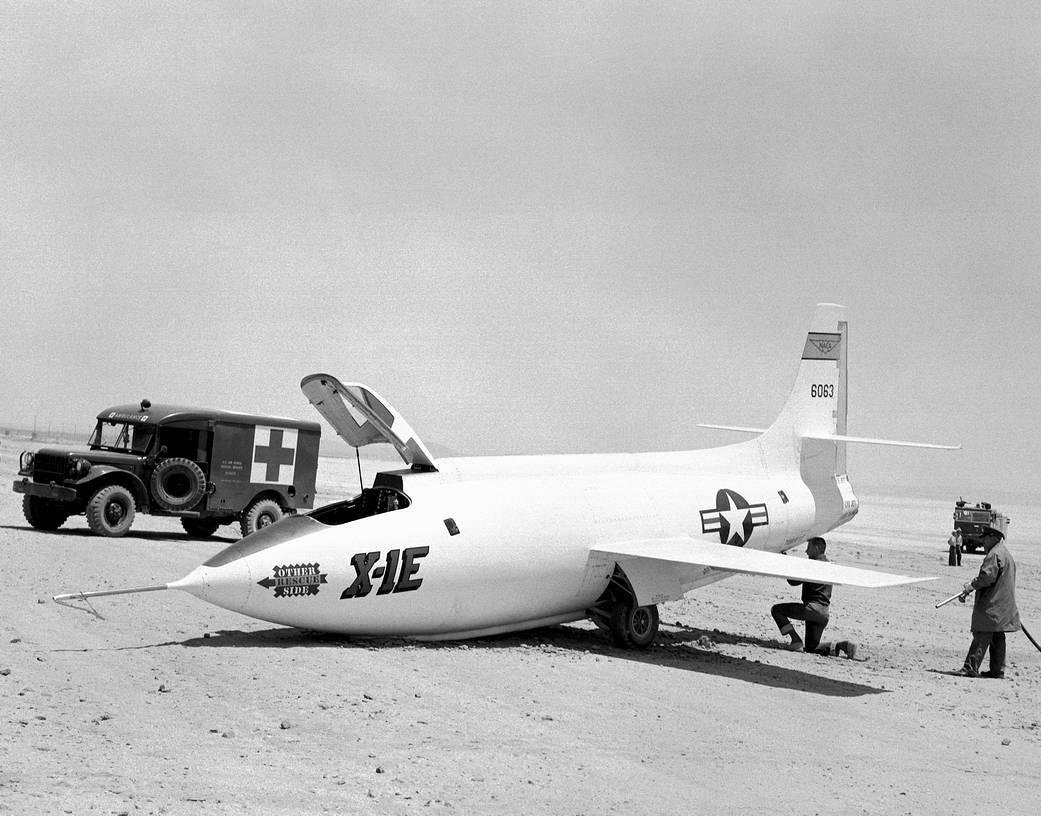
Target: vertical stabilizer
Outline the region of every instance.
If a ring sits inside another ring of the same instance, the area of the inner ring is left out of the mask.
[[[779,443],[798,440],[807,435],[844,435],[846,431],[846,408],[847,341],[848,327],[846,306],[825,303],[817,305],[804,345],[800,365],[793,388],[787,401],[776,420],[763,436]],[[843,461],[841,471],[846,469]]]
[[[792,391],[777,419],[760,439],[764,456],[772,467],[798,467],[803,480],[815,496],[817,521],[829,528],[839,519],[848,520],[856,511],[857,503],[846,477],[846,445],[842,442],[806,437],[845,436],[847,428],[847,363],[848,327],[846,306],[824,303],[817,305],[803,348],[800,365]]]

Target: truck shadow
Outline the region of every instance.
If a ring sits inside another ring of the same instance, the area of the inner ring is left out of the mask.
[[[814,670],[814,665],[829,658],[801,654],[793,657],[807,662],[807,671],[773,664],[771,654],[785,651],[774,641],[688,627],[663,629],[656,644],[643,651],[622,649],[614,646],[605,634],[597,630],[565,625],[465,641],[422,642],[391,638],[363,639],[282,627],[253,631],[223,630],[188,639],[128,648],[137,649],[176,646],[191,648],[256,648],[269,649],[330,648],[376,650],[426,649],[451,650],[513,649],[526,652],[541,651],[550,657],[554,654],[592,655],[611,660],[623,660],[708,675],[770,687],[794,690],[831,697],[850,698],[887,693],[886,689],[823,676]],[[764,650],[759,660],[727,655],[717,650],[717,644],[742,645]]]
[[[109,540],[116,541],[121,539],[177,542],[181,541],[208,542],[223,544],[233,543],[241,539],[238,535],[228,536],[215,535],[203,538],[190,536],[186,533],[173,531],[169,532],[134,530],[119,537],[109,538],[97,535],[88,529],[78,528],[59,529],[54,531],[39,531],[28,525],[9,525],[0,525],[0,529],[31,532],[44,536],[54,536],[60,538],[74,538],[87,537],[100,540]]]

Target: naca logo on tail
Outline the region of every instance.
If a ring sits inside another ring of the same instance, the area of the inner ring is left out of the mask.
[[[807,341],[803,353],[803,360],[839,360],[839,354],[842,336],[840,333],[820,332],[810,332],[807,337]]]
[[[768,509],[764,503],[749,504],[747,500],[735,491],[728,489],[717,490],[716,507],[700,511],[703,533],[718,532],[720,543],[735,546],[743,546],[749,539],[755,527],[769,525]]]

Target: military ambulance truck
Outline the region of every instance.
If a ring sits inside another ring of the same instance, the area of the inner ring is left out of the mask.
[[[967,552],[984,551],[982,535],[984,529],[990,527],[998,530],[1007,538],[1010,521],[1009,517],[995,510],[989,502],[981,502],[971,505],[961,498],[956,501],[953,517],[955,529],[960,530],[962,534],[962,551]]]
[[[19,475],[12,488],[23,495],[23,512],[31,527],[55,531],[72,515],[85,514],[90,529],[99,536],[122,536],[131,528],[136,512],[179,517],[184,530],[193,537],[208,537],[222,525],[238,523],[243,536],[277,521],[287,514],[313,507],[320,433],[319,423],[175,405],[153,405],[146,399],[139,404],[114,406],[100,413],[86,450],[47,447],[21,453]]]

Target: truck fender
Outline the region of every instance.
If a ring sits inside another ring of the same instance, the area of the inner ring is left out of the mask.
[[[126,487],[132,493],[137,504],[148,507],[148,490],[141,479],[131,472],[107,465],[92,465],[86,476],[75,483],[77,491],[86,499],[100,487],[107,484],[120,484]]]

